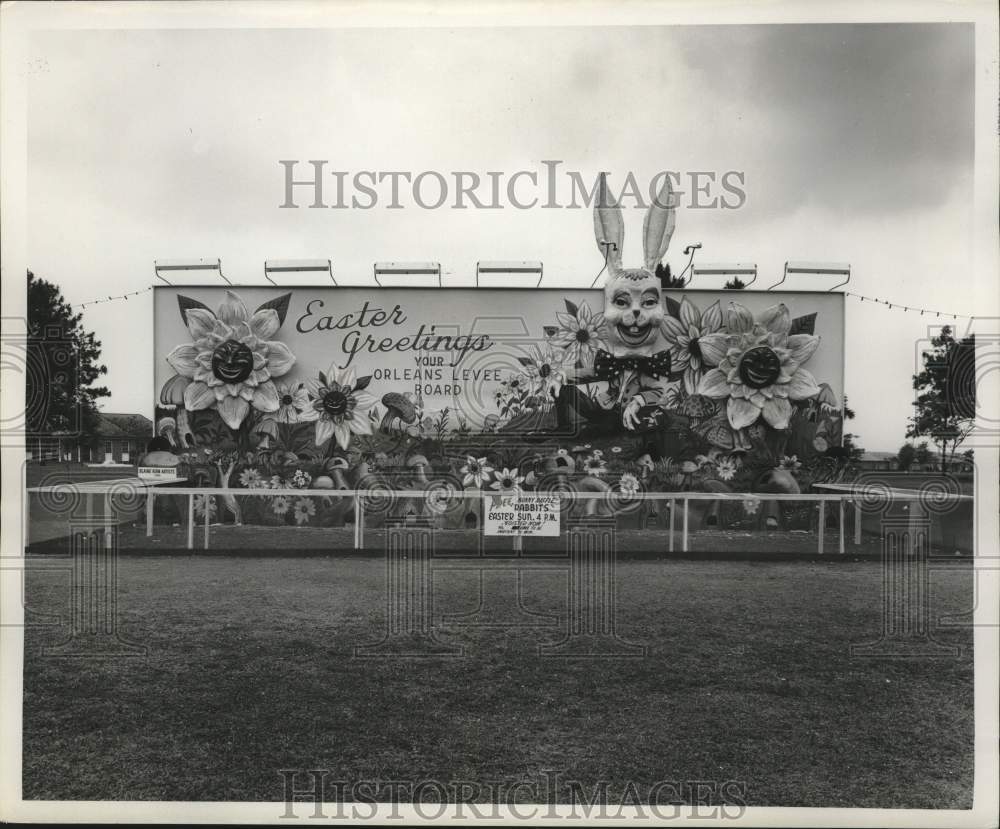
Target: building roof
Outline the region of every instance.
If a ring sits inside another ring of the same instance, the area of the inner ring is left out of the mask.
[[[898,453],[894,452],[880,451],[871,451],[865,450],[860,460],[867,461],[883,461],[896,459]]]
[[[151,437],[153,433],[153,425],[151,420],[143,415],[134,413],[112,413],[98,412],[97,434],[105,438]]]

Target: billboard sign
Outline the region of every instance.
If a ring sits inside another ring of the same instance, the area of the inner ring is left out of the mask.
[[[394,456],[398,466],[415,454],[432,470],[449,458],[485,458],[496,474],[515,463],[514,447],[534,447],[544,469],[565,469],[605,479],[611,466],[627,467],[643,484],[669,460],[675,471],[660,484],[678,488],[695,483],[691,466],[708,457],[723,480],[754,451],[768,451],[775,464],[794,454],[800,461],[840,445],[844,341],[843,295],[834,293],[670,290],[641,297],[639,280],[632,299],[600,289],[402,288],[334,287],[156,287],[154,340],[159,429],[183,448],[281,446],[287,457],[341,458],[347,477],[364,457]],[[467,463],[452,462],[456,476],[468,479]]]

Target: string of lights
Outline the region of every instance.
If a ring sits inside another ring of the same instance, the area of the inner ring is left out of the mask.
[[[847,291],[846,295],[857,299],[863,302],[867,301],[884,305],[891,309],[900,309],[906,312],[919,312],[920,316],[931,316],[935,318],[969,319],[971,321],[977,318],[973,315],[956,314],[949,312],[915,306],[862,295]]]
[[[105,298],[100,298],[79,303],[77,307],[82,309],[90,305],[100,304],[122,300],[127,300],[131,297],[140,295],[148,292],[152,290],[152,285],[144,289],[120,295],[108,296]]]
[[[884,305],[891,309],[900,309],[906,312],[917,312],[922,316],[926,315],[938,318],[964,319],[975,320],[975,315],[956,314],[935,309],[920,307],[854,293],[849,291],[844,294],[863,302],[867,301]],[[138,296],[151,291],[153,286],[120,295],[110,295],[106,297],[90,300],[77,305],[81,309],[91,305],[102,304],[116,301],[127,300],[131,297]]]

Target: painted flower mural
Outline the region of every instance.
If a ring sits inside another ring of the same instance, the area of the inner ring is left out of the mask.
[[[587,365],[591,364],[598,348],[607,348],[604,325],[604,312],[593,312],[586,300],[578,305],[568,300],[564,300],[568,312],[557,312],[556,317],[560,325],[551,338],[551,343],[562,349],[569,365]]]
[[[371,435],[373,431],[368,412],[378,401],[373,395],[365,390],[370,382],[370,376],[356,378],[353,366],[341,370],[333,363],[326,373],[320,372],[318,378],[310,380],[306,384],[313,409],[316,413],[315,442],[318,447],[334,437],[340,449],[348,449],[352,435]]]
[[[296,359],[286,344],[272,339],[282,324],[278,309],[265,303],[251,315],[237,293],[227,290],[226,296],[216,312],[195,301],[180,296],[181,312],[193,342],[175,347],[166,358],[179,376],[191,381],[183,387],[183,402],[186,409],[192,411],[215,409],[229,428],[238,429],[252,408],[262,412],[276,412],[279,407],[279,398],[274,379],[288,373]],[[171,390],[179,389],[180,384],[172,378],[166,384]]]
[[[304,383],[277,383],[276,387],[279,401],[279,406],[275,415],[275,421],[287,424],[317,420],[318,414],[313,406]]]
[[[497,472],[495,480],[490,484],[490,488],[497,490],[503,493],[514,494],[520,492],[525,479],[524,477],[518,474],[516,469],[504,468]]]
[[[640,430],[626,430],[618,415],[566,427],[560,423],[569,403],[599,413],[615,402],[607,377],[591,370],[598,349],[607,347],[606,318],[579,297],[563,297],[503,357],[482,384],[486,406],[464,411],[460,394],[451,408],[430,392],[425,413],[419,387],[385,369],[392,360],[375,356],[367,366],[317,371],[336,350],[322,351],[327,359],[308,359],[309,349],[326,346],[287,336],[297,356],[280,340],[289,298],[270,299],[252,312],[237,293],[229,291],[215,310],[189,297],[177,297],[190,340],[177,327],[162,355],[174,369],[160,388],[156,427],[190,468],[184,474],[201,486],[238,486],[268,494],[238,499],[249,521],[284,526],[341,526],[350,508],[349,499],[270,491],[362,488],[375,479],[412,485],[409,461],[418,456],[427,481],[448,481],[438,497],[441,504],[451,504],[463,487],[503,493],[562,487],[601,486],[636,505],[642,492],[682,489],[736,492],[748,496],[760,485],[762,471],[785,470],[808,480],[824,452],[842,441],[842,408],[832,387],[810,372],[825,373],[833,361],[817,357],[816,312],[794,317],[783,303],[761,310],[760,296],[737,295],[750,309],[724,294],[705,302],[697,292],[663,292],[664,316],[657,329],[670,356],[663,384],[641,402],[654,413]],[[216,468],[212,453],[229,452],[234,460]],[[373,378],[379,386],[380,401],[370,392]],[[230,507],[217,497],[219,516]]]
[[[551,342],[547,342],[542,346],[533,343],[529,350],[529,355],[521,360],[533,388],[533,392],[541,396],[545,406],[552,405],[566,379],[566,373],[567,351],[554,348]]]
[[[743,304],[731,303],[727,315],[727,337],[725,354],[716,367],[708,371],[700,380],[697,393],[711,399],[726,400],[726,414],[731,427],[738,430],[752,425],[761,417],[774,429],[787,429],[792,412],[792,401],[800,401],[819,395],[820,389],[813,375],[801,366],[812,356],[819,344],[819,337],[809,334],[790,335],[791,316],[783,302],[766,310],[756,318]]]
[[[464,487],[481,487],[489,481],[494,469],[488,465],[486,457],[476,458],[468,455],[465,463],[459,470],[463,477],[462,482]]]
[[[719,301],[714,303],[703,313],[685,296],[680,303],[679,316],[665,315],[661,324],[661,331],[669,345],[672,372],[683,372],[683,383],[688,394],[696,393],[703,373],[710,367],[717,366],[726,354],[728,336],[723,330],[723,317]]]

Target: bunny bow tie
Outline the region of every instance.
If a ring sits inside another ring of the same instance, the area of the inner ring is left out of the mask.
[[[602,349],[598,349],[595,356],[593,367],[595,375],[602,380],[608,380],[616,376],[624,370],[632,370],[658,379],[669,375],[671,362],[669,350],[664,350],[649,356],[633,356],[617,357]]]

